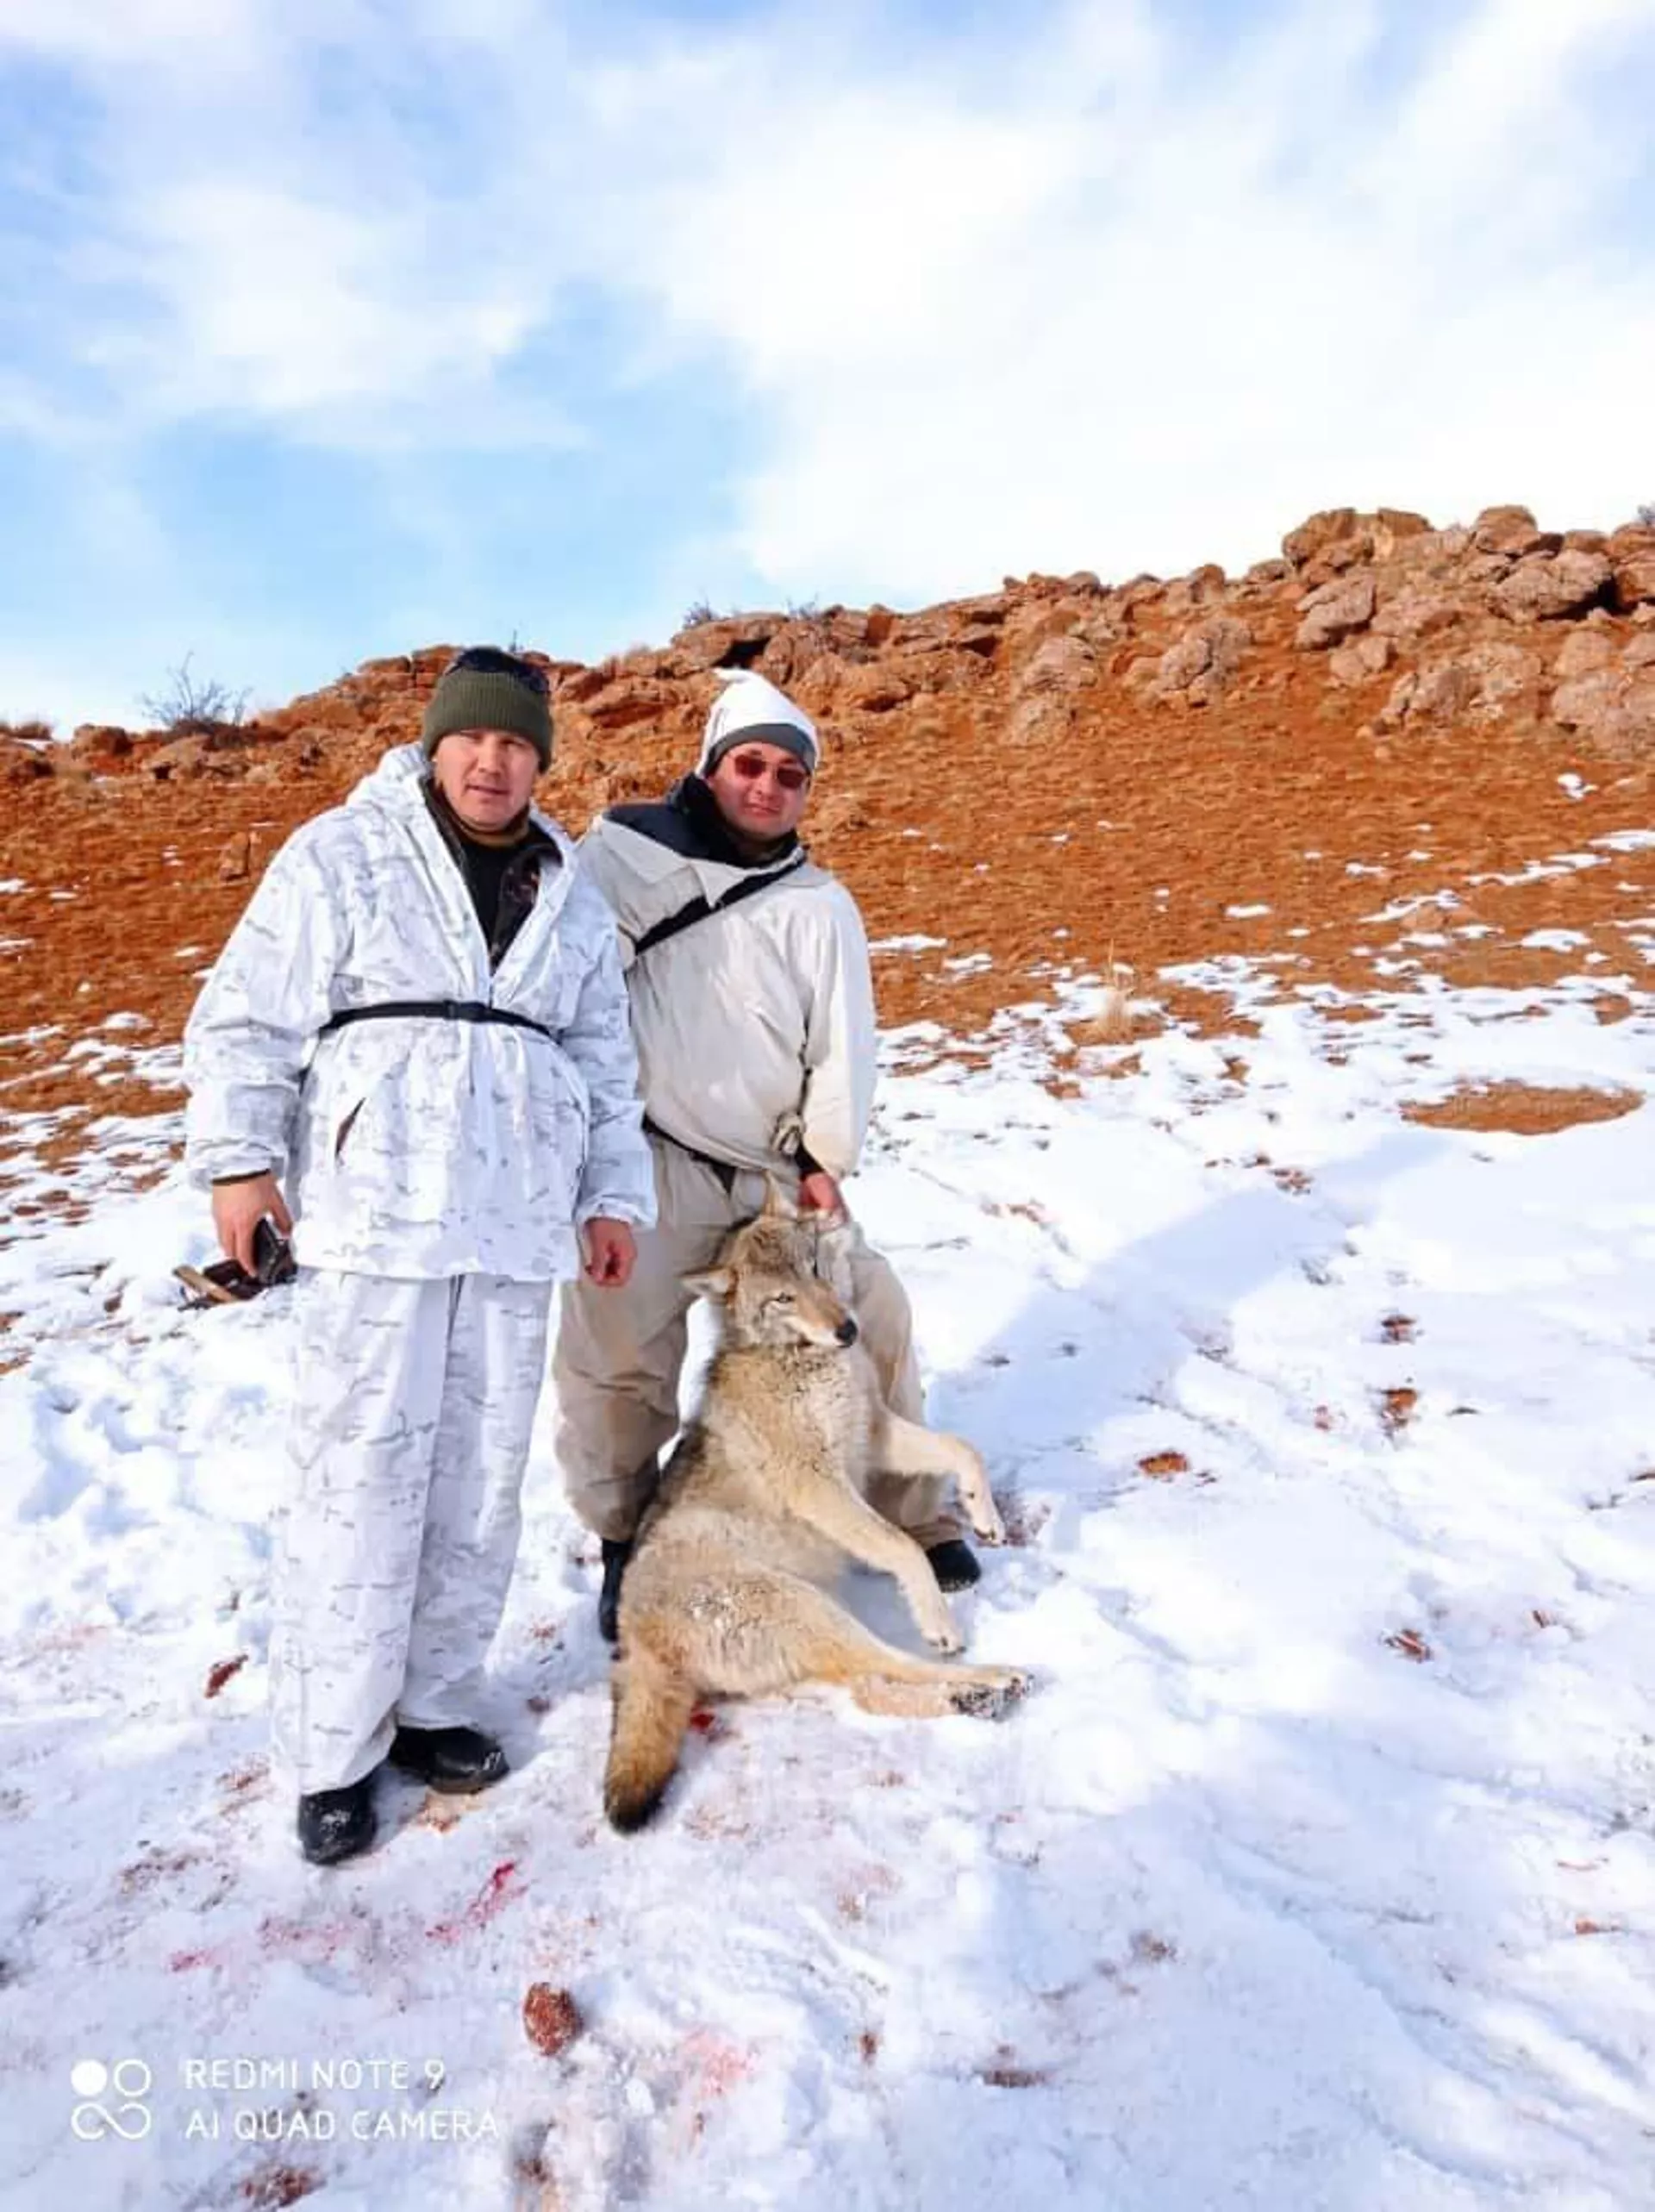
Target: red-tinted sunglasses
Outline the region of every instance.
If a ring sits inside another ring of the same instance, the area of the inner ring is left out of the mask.
[[[767,774],[771,774],[779,788],[790,793],[803,790],[809,781],[809,772],[803,765],[790,761],[773,764],[759,754],[738,753],[731,756],[731,768],[737,778],[746,782],[758,782]]]

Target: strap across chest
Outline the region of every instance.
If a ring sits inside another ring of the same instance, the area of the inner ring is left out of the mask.
[[[714,900],[700,895],[643,933],[634,944],[634,957],[638,957],[695,924],[726,910],[779,881],[804,864],[808,856],[802,847],[782,868],[747,876]]]

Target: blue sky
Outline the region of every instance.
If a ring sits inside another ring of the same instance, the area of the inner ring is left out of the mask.
[[[1208,558],[1244,566],[1318,505],[1390,503],[1454,520],[1496,498],[1526,500],[1548,523],[1612,525],[1655,494],[1655,431],[1642,398],[1655,380],[1655,0],[1343,0],[1338,8],[1265,0],[1055,0],[1052,5],[553,5],[552,0],[0,0],[0,715],[126,719],[179,659],[273,703],[377,653],[509,634],[582,659],[671,634],[686,607],[840,599],[914,604],[1034,570],[1176,572]]]

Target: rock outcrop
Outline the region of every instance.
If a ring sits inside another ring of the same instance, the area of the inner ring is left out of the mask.
[[[1363,570],[1312,589],[1299,603],[1302,616],[1293,641],[1300,650],[1316,650],[1337,645],[1371,622],[1376,611],[1377,583],[1371,570]]]
[[[1085,736],[1117,699],[1141,710],[1212,713],[1312,684],[1392,735],[1470,720],[1480,728],[1538,728],[1625,750],[1649,741],[1651,672],[1640,643],[1655,622],[1655,528],[1633,522],[1612,532],[1542,530],[1527,507],[1502,504],[1445,529],[1406,509],[1330,508],[1286,533],[1280,553],[1233,579],[1211,563],[1171,580],[1140,575],[1109,588],[1090,572],[1007,579],[1002,589],[906,613],[884,606],[728,614],[692,622],[660,649],[640,647],[590,666],[534,653],[553,683],[560,756],[589,762],[602,795],[626,790],[639,738],[688,756],[719,667],[753,666],[796,693],[835,740],[854,747],[874,732],[949,727],[959,718],[1012,750]],[[436,645],[366,662],[339,683],[247,723],[174,734],[85,726],[65,746],[0,738],[0,780],[16,787],[66,776],[98,783],[132,773],[165,783],[274,781],[364,764],[388,743],[415,735],[424,700],[453,647]],[[1390,687],[1365,709],[1368,686]]]
[[[1471,889],[1647,821],[1655,762],[1655,528],[1543,530],[1527,509],[1507,504],[1441,528],[1406,509],[1329,508],[1288,533],[1277,553],[1234,575],[1209,562],[1177,577],[1033,574],[934,606],[749,610],[690,622],[671,640],[589,664],[532,651],[552,685],[558,748],[540,796],[577,832],[602,805],[658,793],[693,762],[720,668],[750,665],[788,688],[821,723],[825,759],[808,823],[813,849],[846,876],[875,935],[947,947],[882,960],[876,971],[888,1019],[986,1022],[1061,966],[1128,950],[1142,973],[1256,944],[1296,911],[1294,967],[1373,938],[1372,872],[1441,867],[1451,834]],[[175,1035],[201,966],[287,832],[347,791],[389,745],[411,740],[452,644],[372,659],[338,682],[240,724],[170,732],[86,726],[64,743],[28,725],[0,729],[0,881],[12,883],[0,926],[11,1033],[39,1037],[40,1103],[51,1105],[65,1006],[84,1024],[132,1009]],[[1631,859],[1569,878],[1579,900],[1638,865]],[[1539,868],[1534,927],[1552,927],[1555,869]],[[1606,939],[1603,973],[1628,958],[1621,933]]]

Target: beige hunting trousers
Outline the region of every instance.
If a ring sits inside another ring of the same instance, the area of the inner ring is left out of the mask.
[[[589,1528],[609,1540],[629,1540],[657,1484],[659,1454],[679,1428],[678,1390],[692,1297],[681,1278],[712,1265],[727,1232],[761,1210],[766,1193],[762,1175],[739,1172],[729,1192],[710,1170],[671,1144],[652,1139],[659,1211],[655,1228],[636,1232],[637,1265],[625,1290],[596,1287],[583,1277],[564,1286],[553,1370],[557,1414],[555,1447],[571,1503]],[[853,1309],[889,1406],[905,1419],[924,1420],[909,1303],[895,1272],[852,1224],[834,1238],[836,1285]],[[869,1502],[926,1547],[960,1534],[949,1478],[875,1477],[868,1487]]]

